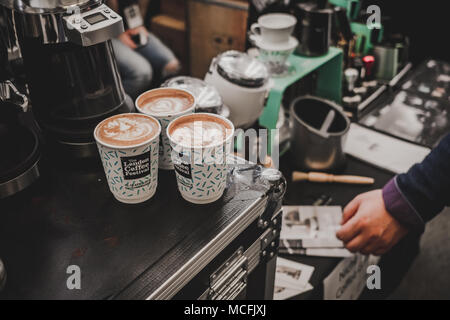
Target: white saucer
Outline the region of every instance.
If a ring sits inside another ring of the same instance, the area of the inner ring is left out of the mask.
[[[299,42],[298,41],[295,37],[291,36],[287,42],[280,43],[276,43],[268,42],[263,40],[262,36],[255,35],[251,35],[250,38],[255,44],[258,48],[268,51],[288,51],[294,49],[298,46]]]

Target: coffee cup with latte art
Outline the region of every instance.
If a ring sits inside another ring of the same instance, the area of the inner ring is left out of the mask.
[[[170,122],[180,116],[193,113],[196,105],[195,98],[191,93],[183,89],[171,88],[160,88],[156,89],[150,90],[140,95],[136,100],[136,107],[139,112],[152,116],[159,120],[162,130],[159,153],[160,157],[159,162],[159,169],[173,170],[174,168],[171,158],[171,146],[166,134],[166,128]]]
[[[98,148],[108,183],[110,189],[116,199],[124,203],[141,203],[151,198],[156,192],[158,177],[159,149],[159,142],[161,130],[161,124],[154,118],[147,115],[132,113],[126,113],[113,116],[104,120],[98,124],[94,131],[94,135]]]
[[[167,129],[167,135],[170,141],[172,148],[172,160],[174,164],[179,191],[184,199],[192,203],[199,204],[204,204],[213,202],[221,198],[226,187],[227,173],[227,157],[231,152],[234,129],[233,124],[227,119],[218,115],[206,113],[197,113],[179,117],[170,123]]]

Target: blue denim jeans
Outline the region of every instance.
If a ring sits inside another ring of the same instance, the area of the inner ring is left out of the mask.
[[[134,99],[141,93],[150,88],[153,77],[161,77],[161,72],[168,63],[176,58],[172,51],[166,46],[154,35],[150,33],[147,44],[134,50],[123,43],[118,39],[113,39],[112,42],[115,54],[125,91]]]

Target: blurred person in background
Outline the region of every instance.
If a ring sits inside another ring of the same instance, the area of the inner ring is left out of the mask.
[[[108,0],[107,3],[111,8],[122,16],[124,21],[125,32],[112,42],[125,91],[134,99],[140,94],[150,88],[153,83],[157,85],[159,81],[176,74],[180,69],[180,63],[172,51],[153,34],[146,29],[142,15],[140,11],[138,0]]]

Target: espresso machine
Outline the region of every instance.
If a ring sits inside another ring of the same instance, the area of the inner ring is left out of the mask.
[[[76,158],[85,158],[98,156],[93,135],[94,127],[104,119],[117,113],[132,112],[134,108],[132,100],[124,92],[110,39],[123,33],[123,22],[121,17],[104,4],[102,0],[0,0],[0,13],[4,18],[1,36],[8,39],[9,52],[13,52],[14,45],[18,44],[26,78],[26,84],[29,90],[32,112],[51,150],[60,150],[64,153]]]

